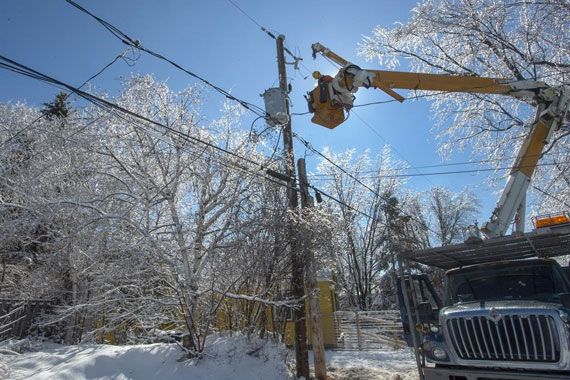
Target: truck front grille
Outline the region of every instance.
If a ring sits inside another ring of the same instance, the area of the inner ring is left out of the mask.
[[[555,321],[552,317],[541,315],[502,315],[499,320],[484,316],[462,317],[450,317],[447,321],[447,327],[454,350],[461,359],[470,360],[525,361],[530,362],[558,362],[560,358],[560,341]]]

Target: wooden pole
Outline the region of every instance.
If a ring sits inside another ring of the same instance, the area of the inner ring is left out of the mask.
[[[362,337],[361,333],[360,324],[359,312],[357,311],[355,311],[355,318],[357,337],[357,346],[359,351],[361,351],[363,347],[362,346]]]
[[[309,235],[307,240],[307,236],[304,243],[305,271],[305,278],[309,304],[309,317],[311,329],[311,340],[314,357],[315,379],[319,380],[326,380],[326,364],[324,346],[324,342],[320,316],[319,293],[316,271],[314,253],[312,249]],[[301,207],[304,209],[312,207],[313,203],[308,191],[308,183],[306,173],[306,164],[304,158],[297,161],[299,177],[299,183],[301,199]]]
[[[296,370],[297,377],[303,377],[309,380],[309,366],[307,340],[305,307],[304,298],[304,268],[302,255],[300,254],[299,243],[296,232],[294,222],[289,215],[287,229],[288,239],[290,246],[291,263],[292,267],[291,288],[292,296],[300,301],[294,312],[295,336]],[[288,121],[283,128],[283,136],[285,155],[285,173],[288,177],[287,186],[287,190],[288,206],[289,212],[296,212],[298,208],[298,198],[296,188],[296,180],[291,120],[288,101],[287,99],[286,110],[288,117]],[[288,93],[288,87],[284,53],[284,35],[279,35],[276,40],[277,55],[280,89]]]

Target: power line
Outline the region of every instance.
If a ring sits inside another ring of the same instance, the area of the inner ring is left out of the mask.
[[[78,4],[71,0],[65,0],[70,4],[76,8],[92,17],[105,27],[108,31],[127,45],[147,53],[167,62],[214,89],[229,99],[236,101],[245,108],[262,117],[267,118],[265,111],[259,107],[235,97],[231,94],[198,75],[184,68],[175,62],[167,58],[162,55],[142,46],[141,42],[132,38],[110,23],[95,15]],[[65,87],[71,90],[71,91],[101,107],[111,107],[129,115],[150,123],[163,127],[173,132],[178,132],[167,126],[152,120],[100,98],[75,88],[62,82],[41,74],[36,71],[0,55],[0,58],[5,60],[10,63],[16,65],[16,68],[1,64],[0,66],[8,70],[25,75],[35,79],[46,81],[52,84]],[[227,151],[213,144],[203,141],[199,141],[202,143],[231,155],[236,156],[251,163],[254,162],[246,157],[241,157],[233,152]],[[284,50],[295,59],[299,59],[288,49]],[[272,38],[276,38],[271,32],[264,30]],[[190,136],[186,136],[195,140],[200,140]],[[345,206],[352,207],[345,204]]]
[[[346,208],[356,212],[357,213],[371,220],[380,221],[380,220],[375,217],[374,217],[367,213],[362,211],[357,208],[352,206],[341,200],[333,196],[314,186],[315,185],[308,184],[308,187],[319,193],[323,196],[337,203]]]
[[[217,156],[210,154],[209,159],[227,168],[235,170],[242,173],[250,174],[257,177],[277,185],[289,188],[287,184],[274,179],[284,175],[270,169],[265,169],[265,174],[264,176],[262,170],[258,171],[254,171],[236,162],[220,160]],[[195,152],[182,148],[192,157],[197,160],[202,158],[208,147],[206,147],[200,152]],[[148,133],[147,129],[132,121],[119,115],[115,114],[118,117],[132,125],[135,128],[140,128]],[[259,164],[260,168],[267,168],[267,167],[273,158],[273,153],[263,164]],[[159,136],[152,135],[157,139],[178,149],[178,146],[168,141],[166,141]],[[186,141],[195,146],[196,146],[196,143],[187,139],[185,134],[182,134],[182,140]],[[157,132],[156,130],[151,128],[152,132]],[[112,113],[112,109],[108,111]]]
[[[390,202],[389,198],[380,194],[358,178],[336,163],[330,158],[315,148],[306,140],[300,136],[296,133],[292,135],[296,138],[308,149],[319,156],[352,179],[371,192],[373,195],[387,203]],[[417,221],[422,222],[422,221],[411,215],[405,212],[402,208],[396,206],[394,207],[404,215],[412,219],[416,219]],[[431,232],[436,234],[438,233],[426,226]]]
[[[570,208],[570,205],[566,202],[558,197],[550,193],[545,190],[543,190],[538,187],[534,185],[533,184],[533,188],[544,195],[553,199],[559,202],[569,208]]]
[[[45,74],[39,72],[4,56],[0,55],[0,60],[6,62],[0,62],[0,67],[16,73],[59,86],[66,88],[72,92],[93,103],[103,108],[111,108],[119,111],[125,114],[165,129],[171,132],[185,137],[209,147],[253,164],[258,164],[255,161],[232,152],[194,136],[184,134],[178,131],[173,128],[143,116],[111,102],[56,79]]]
[[[235,7],[244,15],[251,21],[260,28],[260,30],[266,34],[271,38],[275,40],[277,39],[277,38],[273,32],[266,28],[258,22],[233,1],[232,0],[228,0],[228,2],[232,4]],[[290,49],[286,47],[284,47],[284,51],[292,58],[296,61],[302,61],[302,58],[298,57],[290,51]]]
[[[353,112],[358,119],[371,130],[372,130],[374,134],[380,138],[384,143],[390,145],[392,150],[393,150],[405,161],[421,176],[423,176],[420,170],[419,170],[413,165],[411,161],[406,158],[398,149],[391,144],[377,131],[367,122],[359,115],[357,113]],[[427,177],[423,177],[433,186],[435,186],[435,184]]]
[[[516,166],[509,166],[511,167],[488,168],[475,169],[454,171],[434,172],[418,174],[390,174],[384,175],[370,176],[360,177],[363,179],[397,178],[411,177],[422,176],[429,176],[446,175],[461,174],[470,173],[485,172],[503,170],[512,170]],[[542,166],[552,166],[560,163],[545,163],[533,165],[517,166],[516,168],[530,168]],[[324,176],[331,177],[330,175],[323,175],[317,180],[331,180],[335,178],[327,178]],[[314,175],[311,176],[315,177]]]
[[[251,174],[255,176],[268,181],[274,184],[299,192],[298,187],[289,187],[287,183],[276,180],[275,177],[281,180],[285,180],[287,179],[286,175],[269,169],[265,170],[269,177],[265,176],[258,172],[252,171],[242,166],[237,165],[233,165],[229,162],[224,162],[217,160],[218,164],[249,174]],[[314,186],[308,185],[323,196],[339,204],[344,207],[370,219],[377,220],[377,219],[367,213],[362,211],[356,207],[352,206]],[[272,154],[266,161],[267,165],[272,160],[279,142],[279,136],[278,139],[277,144]],[[196,154],[198,153],[188,151],[194,158],[199,159],[202,154]],[[163,142],[170,145],[175,146],[171,143],[162,139],[158,136],[153,136]],[[123,118],[122,119],[132,124],[135,128],[140,126],[127,119]],[[260,165],[264,167],[264,164]],[[144,130],[147,130],[143,127]]]
[[[388,99],[390,100],[379,101],[360,104],[353,105],[352,108],[365,107],[365,106],[376,105],[392,103],[396,102],[401,103],[399,100],[395,99]],[[427,94],[417,95],[410,97],[404,98],[404,101],[409,100],[414,100],[422,98],[431,97],[450,93],[448,92],[436,92],[438,93],[433,93]]]
[[[230,3],[236,8],[253,23],[260,28],[260,30],[273,39],[276,40],[277,38],[273,32],[266,28],[257,21],[232,0],[228,0],[229,4]],[[309,69],[305,66],[303,62],[303,58],[296,55],[289,49],[285,42],[284,50],[293,60],[293,64],[296,70],[298,70],[298,64],[305,68],[309,75],[305,76],[304,79],[307,79],[311,73]],[[275,33],[279,34],[278,32]]]
[[[79,89],[14,61],[4,56],[0,55],[0,68],[2,68],[41,81],[66,88],[81,97],[101,108],[111,111],[118,111],[123,114],[146,122],[150,124],[155,125],[175,134],[183,139],[192,143],[198,143],[210,148],[217,150],[258,167],[268,175],[282,180],[286,176],[265,167],[268,164],[262,164],[256,161],[225,149],[197,137],[185,134],[170,127],[129,110],[116,104]],[[243,171],[283,187],[290,188],[287,184],[267,176],[258,171],[253,171],[249,168],[238,166],[238,170]],[[366,213],[320,190],[313,186],[310,186],[316,191],[345,207],[371,219],[376,219]],[[131,123],[133,122],[118,115],[117,115],[127,122]],[[224,162],[223,165],[229,165],[229,162]],[[293,191],[299,191],[295,186]],[[169,143],[161,139],[162,142]]]
[[[111,66],[119,59],[123,59],[127,64],[127,65],[132,66],[138,59],[138,57],[128,58],[125,57],[125,54],[128,49],[118,55],[111,61],[104,66],[96,73],[83,82],[78,88],[79,90],[83,87],[88,83],[100,75]],[[47,114],[42,114],[26,126],[18,131],[12,136],[2,142],[1,146],[3,146],[33,126],[37,122],[43,118],[47,116]],[[65,96],[65,98],[69,97],[70,93]],[[131,63],[128,62],[131,61]]]
[[[266,174],[279,177],[284,175],[265,168],[267,164],[261,164],[253,160],[222,148],[203,140],[176,130],[168,126],[126,109],[114,103],[108,101],[86,92],[20,64],[5,57],[0,54],[0,59],[9,63],[0,62],[0,67],[41,81],[66,88],[81,97],[99,107],[111,111],[118,111],[124,114],[163,128],[172,133],[193,144],[199,143],[215,150],[217,150],[254,165],[259,166],[261,170],[265,170]],[[278,181],[259,172],[252,172],[251,169],[240,165],[236,166],[238,163],[231,163],[233,168],[256,176],[278,185],[288,187],[287,184]],[[120,115],[114,114],[123,120],[137,127],[147,129]],[[230,162],[217,162],[228,167]],[[173,145],[157,136],[155,137],[167,144]],[[202,156],[194,152],[189,152],[196,157]],[[155,132],[159,131],[151,129]]]
[[[114,64],[117,60],[122,59],[127,65],[132,66],[133,66],[136,61],[137,61],[139,57],[128,58],[127,59],[126,54],[129,49],[130,48],[128,48],[118,55],[111,61],[103,67],[95,74],[93,75],[82,83],[78,88],[80,89],[86,85],[86,84],[94,79],[100,75],[107,69]]]
[[[479,164],[484,163],[488,163],[508,161],[518,158],[516,155],[511,157],[499,158],[493,159],[479,160],[456,162],[447,163],[428,165],[416,166],[415,169],[420,169],[444,167]],[[412,169],[411,167],[397,167],[389,169],[383,169],[382,172],[399,172]],[[360,172],[366,174],[376,174],[380,170],[368,170]],[[527,157],[534,157],[538,156],[540,157],[549,156],[553,154],[540,154],[538,155],[530,155]],[[311,175],[315,177],[324,176],[329,176],[326,174],[314,173],[316,174]]]
[[[149,54],[168,63],[210,87],[228,99],[237,102],[245,108],[258,116],[261,116],[265,118],[268,116],[262,108],[246,101],[240,99],[232,95],[232,94],[199,75],[183,67],[172,60],[150,49],[144,47],[140,41],[132,38],[110,23],[95,15],[72,0],[67,0],[65,1],[82,12],[92,17],[107,29],[112,34],[127,45]]]
[[[311,185],[307,185],[311,188],[327,198],[328,198],[343,206],[356,212],[370,219],[377,219],[372,216],[362,211],[351,206],[337,198]],[[240,7],[232,0],[227,0],[235,7],[245,16],[271,38],[276,40],[276,36],[263,26],[251,16]],[[302,59],[294,54],[286,47],[283,49],[295,60],[295,66],[300,60],[302,66],[308,71],[309,71],[307,67],[303,64]],[[293,133],[294,137],[307,144],[307,148],[313,151],[313,149],[307,141],[303,139],[295,133]],[[297,116],[309,114],[311,112],[305,112],[303,113],[293,113],[291,114]],[[316,151],[317,154],[322,155],[320,152]],[[335,165],[335,162],[330,161]],[[374,192],[371,188],[370,191]]]
[[[244,15],[255,24],[263,31],[267,30],[258,22],[251,16],[247,13],[240,7],[234,2],[232,0],[228,0],[228,2],[229,2],[235,7]]]

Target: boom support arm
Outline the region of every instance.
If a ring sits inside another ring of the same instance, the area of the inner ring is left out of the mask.
[[[562,90],[558,91],[551,89],[543,93],[544,100],[539,103],[534,120],[529,129],[530,131],[523,142],[514,165],[510,172],[505,186],[489,221],[482,226],[481,231],[488,237],[495,237],[504,235],[508,229],[514,217],[518,213],[516,220],[516,232],[524,232],[524,208],[526,201],[526,194],[538,162],[553,133],[561,126],[570,103],[570,98],[567,93]]]
[[[309,110],[314,113],[312,122],[331,129],[335,128],[345,120],[345,111],[351,109],[355,98],[354,94],[361,88],[378,88],[402,103],[405,99],[393,89],[402,89],[490,94],[500,94],[531,102],[538,105],[536,116],[521,147],[515,164],[509,175],[505,188],[489,222],[485,223],[481,230],[488,237],[504,236],[517,211],[522,215],[518,216],[517,230],[521,232],[524,228],[524,211],[525,197],[530,181],[543,150],[555,130],[559,128],[567,112],[570,100],[566,90],[562,88],[557,89],[551,88],[543,82],[529,80],[517,81],[471,76],[461,76],[374,70],[364,70],[344,59],[317,42],[313,46],[313,57],[320,53],[342,66],[336,77],[324,76],[317,72],[313,75],[319,84],[308,94]]]

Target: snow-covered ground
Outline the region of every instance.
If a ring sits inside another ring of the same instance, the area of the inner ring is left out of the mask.
[[[328,375],[335,380],[397,380],[395,379],[407,380],[418,379],[416,364],[414,357],[411,351],[407,350],[387,351],[327,351],[326,356]]]
[[[216,337],[208,345],[203,360],[187,361],[178,361],[184,354],[176,344],[160,344],[125,346],[99,345],[55,346],[36,352],[30,352],[18,355],[0,355],[0,379],[67,380],[97,379],[120,380],[132,379],[149,380],[153,379],[168,380],[208,380],[221,379],[252,380],[256,379],[287,380],[292,379],[286,364],[287,351],[281,345],[266,341],[250,340],[243,336],[237,337]]]
[[[0,379],[63,380],[101,379],[114,380],[149,380],[153,379],[168,380],[247,380],[261,379],[274,380],[291,380],[293,377],[290,370],[293,354],[279,344],[267,341],[249,340],[243,336],[219,336],[211,340],[207,348],[203,359],[191,361],[178,361],[184,354],[175,344],[160,344],[125,346],[97,345],[62,346],[53,344],[45,345],[40,351],[18,354],[0,350]],[[391,352],[327,351],[327,363],[330,378],[334,380],[385,379],[416,379],[413,356],[408,351],[400,350]]]

